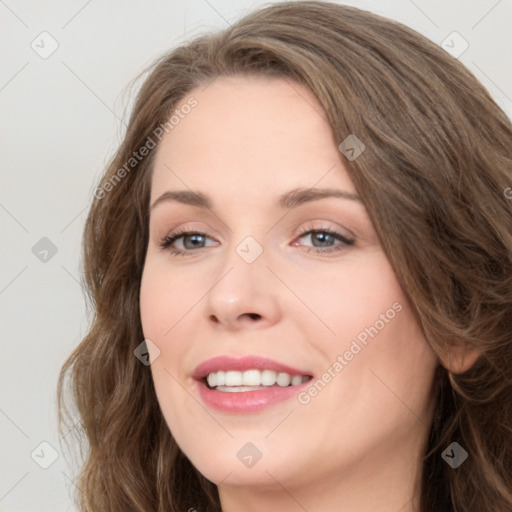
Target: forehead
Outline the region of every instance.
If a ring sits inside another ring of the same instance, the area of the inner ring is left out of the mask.
[[[321,180],[320,185],[342,187],[349,192],[356,193],[343,165],[337,145],[320,103],[308,89],[288,79],[278,78],[236,76],[218,78],[207,86],[194,89],[176,106],[177,111],[193,97],[197,105],[180,116],[179,122],[163,136],[155,157],[152,184],[152,199],[169,188],[183,189],[185,185],[195,189],[215,191],[226,196],[231,194],[267,192],[299,186],[312,187]]]

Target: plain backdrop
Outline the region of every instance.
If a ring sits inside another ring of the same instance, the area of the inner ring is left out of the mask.
[[[1,334],[0,375],[0,512],[55,512],[76,510],[70,495],[76,473],[62,452],[56,425],[56,384],[60,365],[87,332],[88,319],[80,283],[80,245],[83,226],[92,195],[105,164],[121,140],[132,98],[126,95],[127,85],[142,69],[167,50],[203,32],[225,28],[247,12],[269,2],[242,0],[154,0],[149,2],[112,0],[56,0],[43,2],[14,0],[0,0],[1,46],[0,92],[1,117],[0,156],[1,167],[0,216],[2,235],[0,273]],[[476,2],[449,0],[341,1],[403,22],[442,46],[445,40],[460,53],[459,59],[481,80],[500,106],[512,116],[512,75],[511,0],[480,0]]]

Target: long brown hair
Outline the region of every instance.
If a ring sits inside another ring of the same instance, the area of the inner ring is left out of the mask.
[[[344,159],[352,180],[369,213],[384,250],[412,304],[427,339],[437,354],[445,354],[457,341],[482,352],[471,368],[457,375],[438,365],[435,378],[436,407],[423,464],[420,492],[421,512],[511,512],[512,502],[512,201],[507,191],[512,192],[512,124],[482,86],[464,66],[426,38],[400,24],[356,8],[321,2],[306,1],[275,4],[250,14],[227,29],[199,37],[175,49],[157,61],[138,94],[122,144],[110,162],[93,199],[84,230],[82,258],[84,285],[93,316],[89,331],[62,367],[58,384],[59,426],[69,429],[78,418],[81,428],[73,431],[85,441],[83,466],[76,482],[80,509],[87,512],[221,510],[216,486],[198,472],[177,446],[160,412],[149,369],[134,356],[134,350],[143,340],[139,307],[139,290],[148,238],[148,207],[154,150],[131,167],[125,167],[132,156],[198,85],[205,86],[218,77],[234,74],[276,76],[309,88],[319,100],[338,144],[352,133],[365,144],[365,150],[356,160]],[[469,456],[456,470],[449,466],[440,454],[454,441],[465,449]],[[75,419],[63,392],[68,373]]]

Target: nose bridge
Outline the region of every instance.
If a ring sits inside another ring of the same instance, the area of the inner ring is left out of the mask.
[[[207,315],[228,326],[234,326],[242,317],[261,318],[271,321],[275,321],[278,310],[277,300],[274,295],[275,287],[268,286],[266,282],[272,275],[266,266],[267,260],[265,251],[262,244],[252,235],[239,236],[233,231],[230,245],[226,252],[222,254],[217,276],[208,294],[206,303]]]
[[[257,205],[246,204],[238,206],[240,208],[234,218],[238,215],[238,222],[233,222],[228,226],[229,232],[227,239],[226,251],[221,251],[222,264],[226,271],[233,266],[250,274],[254,273],[253,266],[260,268],[266,259],[267,255],[264,249],[264,245],[267,240],[266,232],[268,227],[264,222],[257,219],[253,213]],[[244,218],[243,212],[249,213]]]
[[[262,244],[252,235],[240,236],[233,233],[231,241],[226,251],[221,257],[219,279],[215,288],[219,289],[243,286],[245,289],[243,290],[244,294],[251,294],[255,292],[258,287],[258,283],[262,283],[268,270],[266,267],[266,255]],[[223,281],[225,286],[219,286]],[[234,288],[231,293],[235,293]]]
[[[248,265],[251,265],[259,259],[262,255],[264,251],[262,243],[258,242],[252,235],[248,235],[238,244],[236,245],[235,252],[244,263]]]

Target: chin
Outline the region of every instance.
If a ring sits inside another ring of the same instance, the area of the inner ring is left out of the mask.
[[[218,436],[207,437],[201,436],[197,439],[176,439],[180,447],[196,469],[206,478],[217,485],[221,484],[228,485],[250,487],[254,486],[271,489],[276,487],[276,480],[281,483],[294,478],[294,473],[302,474],[306,472],[297,453],[298,441],[285,446],[281,443],[273,444],[260,432],[253,435],[231,431],[233,438],[219,440]]]

